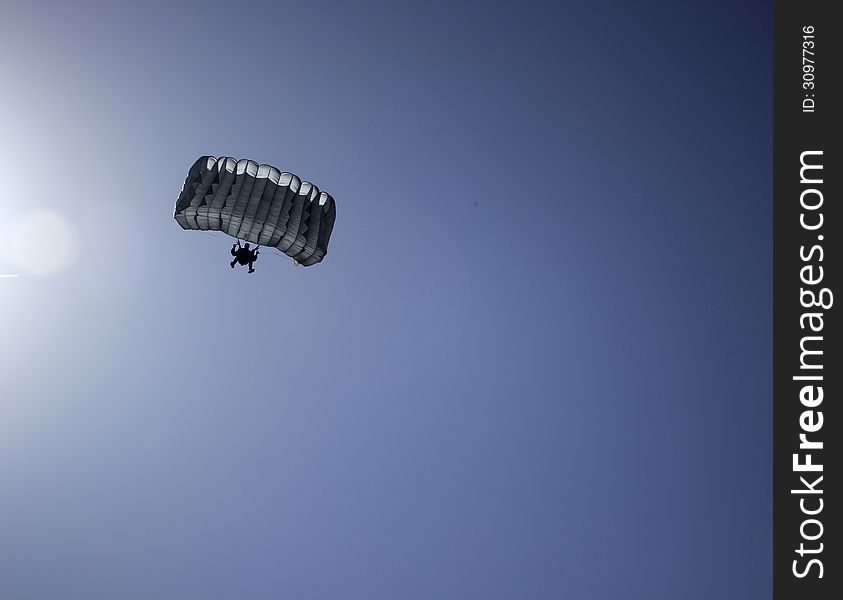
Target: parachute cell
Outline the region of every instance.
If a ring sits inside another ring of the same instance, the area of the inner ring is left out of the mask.
[[[326,254],[336,215],[334,199],[311,183],[302,181],[294,175],[250,160],[237,160],[233,158],[203,156],[198,159],[190,169],[174,209],[174,218],[184,230],[220,231],[233,237],[260,245],[275,247],[305,267],[321,262]]]

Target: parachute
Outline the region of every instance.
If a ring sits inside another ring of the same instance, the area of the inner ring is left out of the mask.
[[[329,194],[322,192],[310,182],[304,182],[294,175],[254,161],[222,157],[203,156],[198,159],[190,169],[174,209],[174,218],[184,230],[220,231],[232,237],[262,246],[275,247],[302,266],[309,266],[321,262],[326,254],[336,215],[335,201]]]

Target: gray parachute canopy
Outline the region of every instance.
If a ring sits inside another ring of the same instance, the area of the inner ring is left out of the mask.
[[[303,182],[293,174],[249,160],[237,160],[232,158],[203,156],[196,161],[189,171],[174,209],[174,218],[183,229],[217,231],[263,246],[275,247],[302,265],[307,266],[320,262],[325,257],[336,214],[335,202],[332,197],[309,182]]]

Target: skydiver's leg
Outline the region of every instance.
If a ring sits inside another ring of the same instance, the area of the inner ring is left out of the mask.
[[[236,257],[234,260],[230,262],[230,267],[233,269],[235,266],[235,264],[237,261]]]
[[[255,270],[253,267],[253,262],[251,261],[247,264],[249,265],[249,269],[248,271],[249,273],[253,273]]]

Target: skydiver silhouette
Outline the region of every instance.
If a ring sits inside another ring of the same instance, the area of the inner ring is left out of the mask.
[[[253,250],[250,249],[250,245],[248,242],[241,248],[239,238],[237,244],[233,245],[231,251],[231,255],[235,257],[230,263],[231,268],[234,268],[236,263],[238,263],[243,266],[248,265],[249,268],[248,272],[252,274],[255,270],[253,267],[253,263],[258,260],[259,251],[259,247]]]

